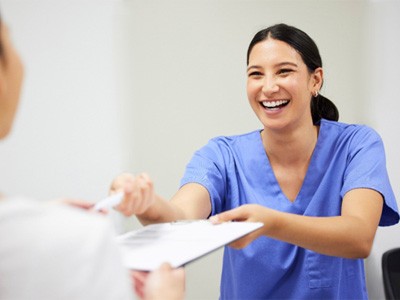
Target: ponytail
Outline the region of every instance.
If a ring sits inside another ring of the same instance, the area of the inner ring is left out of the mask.
[[[312,97],[311,104],[311,111],[313,123],[314,124],[318,123],[322,118],[325,119],[334,121],[338,121],[339,117],[339,113],[337,108],[333,102],[327,98],[319,94],[315,97]]]

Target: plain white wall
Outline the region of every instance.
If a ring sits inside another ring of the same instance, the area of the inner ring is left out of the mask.
[[[2,16],[9,26],[13,41],[21,56],[25,66],[25,78],[21,103],[12,134],[0,144],[1,191],[6,194],[21,194],[44,200],[60,197],[74,197],[92,200],[98,200],[106,195],[112,178],[121,171],[122,162],[121,151],[121,139],[118,120],[120,106],[117,101],[117,95],[115,79],[114,30],[115,1],[83,0],[56,1],[48,0],[0,0]]]
[[[14,41],[26,64],[26,77],[21,106],[13,133],[9,139],[0,144],[0,171],[1,191],[10,194],[20,193],[42,199],[66,196],[97,200],[106,194],[111,179],[122,170],[134,172],[149,171],[159,193],[168,198],[176,191],[185,166],[194,151],[216,135],[241,133],[261,127],[247,103],[245,91],[245,55],[248,43],[257,30],[277,22],[286,22],[302,28],[314,38],[320,49],[325,68],[325,81],[323,93],[336,103],[345,122],[360,122],[372,125],[383,135],[387,151],[388,166],[396,194],[399,199],[398,150],[400,146],[394,128],[399,128],[399,121],[396,115],[399,73],[398,60],[399,42],[391,26],[398,23],[398,1],[290,1],[188,0],[184,1],[140,0],[0,0],[2,15],[9,23]],[[188,266],[187,299],[216,299],[218,295],[222,251],[218,251]],[[380,255],[386,249],[399,244],[398,227],[379,229],[371,259],[367,260],[368,283],[371,299],[383,299],[380,272]],[[127,228],[139,227],[135,221],[130,221]]]

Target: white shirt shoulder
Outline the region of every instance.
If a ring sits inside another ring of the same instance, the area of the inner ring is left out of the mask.
[[[134,299],[127,270],[123,268],[120,255],[114,239],[115,234],[111,225],[107,219],[101,216],[88,213],[79,209],[62,205],[47,205],[24,199],[8,199],[0,201],[0,299],[56,299],[60,300],[123,299]]]

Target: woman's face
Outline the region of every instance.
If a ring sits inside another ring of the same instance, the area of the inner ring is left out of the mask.
[[[23,76],[23,67],[20,59],[10,40],[7,27],[4,23],[0,23],[0,34],[1,44],[3,48],[3,52],[0,58],[0,138],[5,137],[9,132],[11,128],[17,108],[19,100],[21,87]]]
[[[322,69],[318,68],[312,73],[310,73],[301,56],[296,50],[284,42],[270,38],[254,45],[250,54],[247,72],[248,77],[247,84],[247,93],[250,104],[257,116],[263,124],[265,129],[276,130],[292,130],[300,127],[304,124],[311,125],[312,121],[310,106],[311,96],[321,87],[322,79]]]

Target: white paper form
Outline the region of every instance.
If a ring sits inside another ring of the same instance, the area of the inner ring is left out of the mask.
[[[180,267],[221,247],[261,227],[264,224],[253,222],[226,222],[219,224],[213,224],[207,220],[196,220],[194,221],[182,221],[149,225],[138,230],[132,231],[117,237],[117,241],[121,247],[124,265],[130,269],[148,271],[158,268],[162,263],[166,262],[170,263],[172,267]]]

